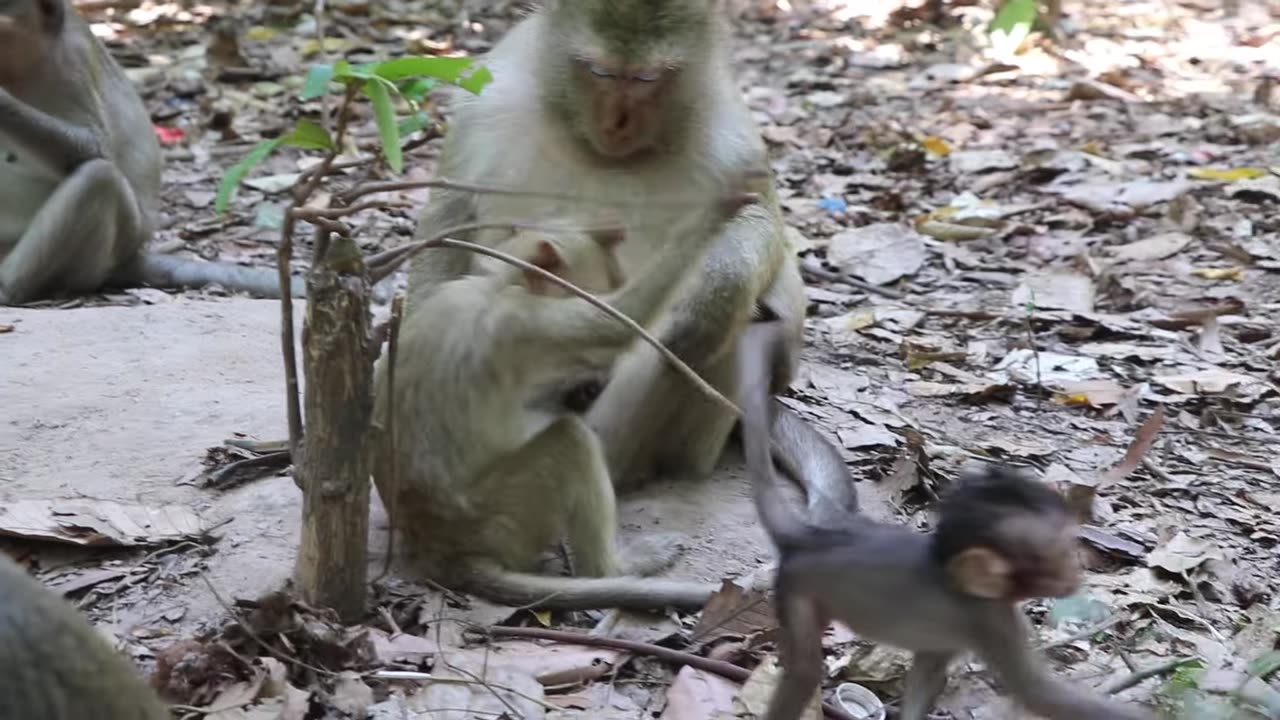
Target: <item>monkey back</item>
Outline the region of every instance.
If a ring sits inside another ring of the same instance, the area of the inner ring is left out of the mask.
[[[116,653],[91,625],[72,606],[36,581],[0,552],[0,720],[167,720],[169,713],[127,660]]]

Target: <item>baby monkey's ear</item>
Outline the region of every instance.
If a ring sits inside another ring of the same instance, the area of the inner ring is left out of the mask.
[[[531,255],[527,260],[531,265],[557,275],[565,266],[563,257],[558,249],[548,240],[541,240],[536,245]],[[546,294],[549,284],[546,278],[535,272],[526,269],[523,273],[524,283],[530,292],[534,294]]]
[[[972,547],[953,556],[946,564],[946,573],[958,590],[969,595],[989,599],[1008,599],[1013,591],[1013,565],[1001,555],[995,551],[985,547]]]

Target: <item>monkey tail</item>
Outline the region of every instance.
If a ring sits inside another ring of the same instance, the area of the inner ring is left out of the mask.
[[[144,252],[112,277],[114,283],[121,285],[146,285],[165,288],[182,287],[198,288],[213,284],[220,284],[230,289],[249,293],[260,297],[276,299],[280,297],[278,277],[274,270],[242,267],[226,263],[197,261],[169,255]],[[305,297],[305,282],[300,278],[291,278],[291,293],[293,297]]]
[[[632,576],[586,577],[566,577],[514,572],[503,569],[491,562],[483,561],[473,567],[464,590],[494,603],[516,607],[532,607],[563,610],[580,610],[614,608],[634,610],[652,610],[670,607],[687,611],[700,610],[716,589],[715,585],[690,581]]]
[[[784,473],[805,489],[809,522],[822,527],[836,528],[848,522],[858,511],[858,497],[843,457],[837,449],[811,425],[775,398],[773,399],[772,448],[773,458]]]
[[[755,503],[763,525],[775,544],[781,549],[792,547],[811,535],[806,519],[793,510],[788,499],[782,492],[774,467],[770,429],[774,424],[771,420],[771,397],[769,385],[773,367],[781,351],[781,324],[776,321],[750,323],[742,335],[739,348],[739,402],[742,412],[741,431],[746,467],[751,477]],[[807,461],[793,455],[779,458],[802,480]]]

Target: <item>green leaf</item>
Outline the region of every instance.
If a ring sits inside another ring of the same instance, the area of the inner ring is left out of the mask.
[[[334,78],[335,69],[334,65],[322,64],[311,67],[306,76],[300,96],[302,100],[310,100],[321,96],[327,93],[330,81]]]
[[[395,80],[411,77],[430,77],[457,85],[473,93],[477,93],[493,79],[488,69],[477,65],[474,58],[464,57],[423,57],[419,56],[393,59],[379,64],[376,69],[376,75],[389,80]]]
[[[390,168],[396,173],[401,172],[403,166],[399,130],[387,81],[375,78],[364,84],[364,91],[372,103],[384,155]]]
[[[421,102],[431,90],[439,86],[440,81],[433,78],[427,78],[417,77],[404,82],[399,85],[401,95],[412,102]]]
[[[493,80],[492,75],[486,66],[476,66],[475,70],[466,77],[456,83],[460,87],[474,94],[479,94],[481,90]]]
[[[343,69],[344,74],[343,77],[365,80],[369,80],[377,77],[375,70],[378,66],[378,63],[365,63],[357,65],[352,65],[348,62]]]
[[[1007,37],[1012,36],[1024,37],[1029,33],[1037,15],[1037,5],[1036,0],[1006,0],[992,21],[990,27],[991,34],[1002,34]]]
[[[250,171],[285,141],[283,137],[260,141],[242,160],[228,170],[219,186],[218,192],[215,200],[215,211],[219,213],[224,212],[239,185]]]
[[[402,137],[412,134],[430,127],[434,124],[431,118],[426,112],[418,111],[401,120],[398,125],[399,132]]]
[[[304,149],[328,151],[333,150],[333,142],[327,130],[312,120],[300,119],[293,130],[281,138],[282,142],[287,145]]]

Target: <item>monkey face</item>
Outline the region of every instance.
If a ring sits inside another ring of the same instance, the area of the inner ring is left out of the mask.
[[[575,61],[574,82],[583,100],[582,107],[585,112],[580,125],[589,143],[598,154],[608,159],[624,159],[654,148],[662,135],[665,117],[670,113],[669,100],[677,71],[668,66],[619,66],[584,58]]]
[[[1010,594],[1013,599],[1063,597],[1071,595],[1078,589],[1081,579],[1081,564],[1079,559],[1078,526],[1065,515],[1057,517],[1020,516],[1006,519],[1002,524],[1002,532],[1008,541],[1003,550],[1011,566],[1010,581]]]

